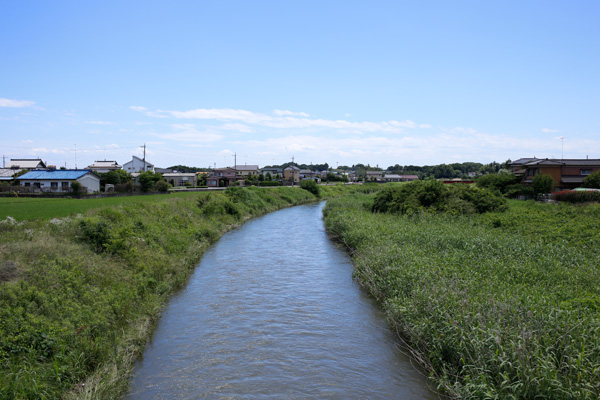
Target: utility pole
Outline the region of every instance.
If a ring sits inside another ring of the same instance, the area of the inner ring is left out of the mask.
[[[234,153],[234,184],[237,183],[237,155],[238,154]]]
[[[5,168],[5,155],[3,155],[3,168]]]
[[[76,143],[74,146],[75,146],[75,170],[77,170],[77,149],[76,145],[77,147]]]
[[[143,153],[143,170],[145,171],[147,170],[146,161],[146,146],[145,142],[143,146],[142,146],[144,150]]]
[[[291,174],[291,185],[293,188],[294,184],[294,156],[292,156]]]

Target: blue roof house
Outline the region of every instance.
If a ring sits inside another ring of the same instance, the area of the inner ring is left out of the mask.
[[[27,187],[34,188],[35,191],[50,192],[67,192],[71,191],[71,182],[75,181],[79,182],[87,193],[91,193],[100,191],[100,178],[90,170],[37,170],[28,172],[18,178],[21,187]]]

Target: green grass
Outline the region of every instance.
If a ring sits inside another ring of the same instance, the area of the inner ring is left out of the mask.
[[[337,236],[352,252],[356,268],[355,276],[381,303],[391,324],[415,355],[432,374],[440,387],[453,397],[471,399],[596,399],[600,396],[600,255],[597,250],[599,206],[585,208],[516,202],[511,202],[508,212],[466,217],[433,214],[406,216],[373,214],[368,211],[372,197],[353,195],[330,201],[326,208],[326,224],[329,232]]]
[[[0,220],[9,216],[19,221],[26,220],[59,218],[72,216],[83,213],[89,210],[105,207],[111,207],[132,204],[163,201],[165,196],[181,198],[196,197],[200,192],[189,192],[187,193],[177,193],[166,195],[159,194],[155,195],[100,198],[88,199],[60,198],[30,198],[0,197]]]

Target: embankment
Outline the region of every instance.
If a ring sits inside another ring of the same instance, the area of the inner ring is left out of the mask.
[[[317,197],[307,191],[296,188],[231,188],[220,193],[201,193],[183,198],[166,196],[154,201],[136,202],[90,210],[81,215],[58,219],[17,222],[6,218],[0,225],[0,399],[29,398],[34,399],[78,398],[117,399],[127,388],[128,378],[134,361],[143,349],[166,300],[185,283],[204,251],[225,232],[241,224],[247,219],[289,206],[315,201]],[[346,189],[334,188],[322,191],[324,197],[341,193]]]
[[[348,247],[354,258],[356,278],[380,301],[390,322],[418,360],[431,371],[440,388],[453,397],[477,399],[600,399],[600,259],[596,240],[587,240],[580,232],[597,235],[600,210],[597,205],[584,210],[566,206],[547,205],[543,212],[532,206],[511,204],[511,209],[502,215],[454,216],[433,213],[404,216],[371,213],[373,198],[365,195],[355,195],[331,200],[325,208],[327,230]]]

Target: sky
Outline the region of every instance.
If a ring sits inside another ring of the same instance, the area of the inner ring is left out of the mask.
[[[83,168],[97,160],[114,160],[123,164],[146,151],[146,159],[159,168],[172,166],[221,167],[237,164],[277,165],[292,161],[303,164],[394,166],[515,160],[522,157],[559,158],[600,158],[600,1],[512,1],[393,1],[311,0],[261,1],[204,0],[134,1],[60,1],[0,0],[0,151],[6,163],[11,158],[41,158],[51,165]]]

